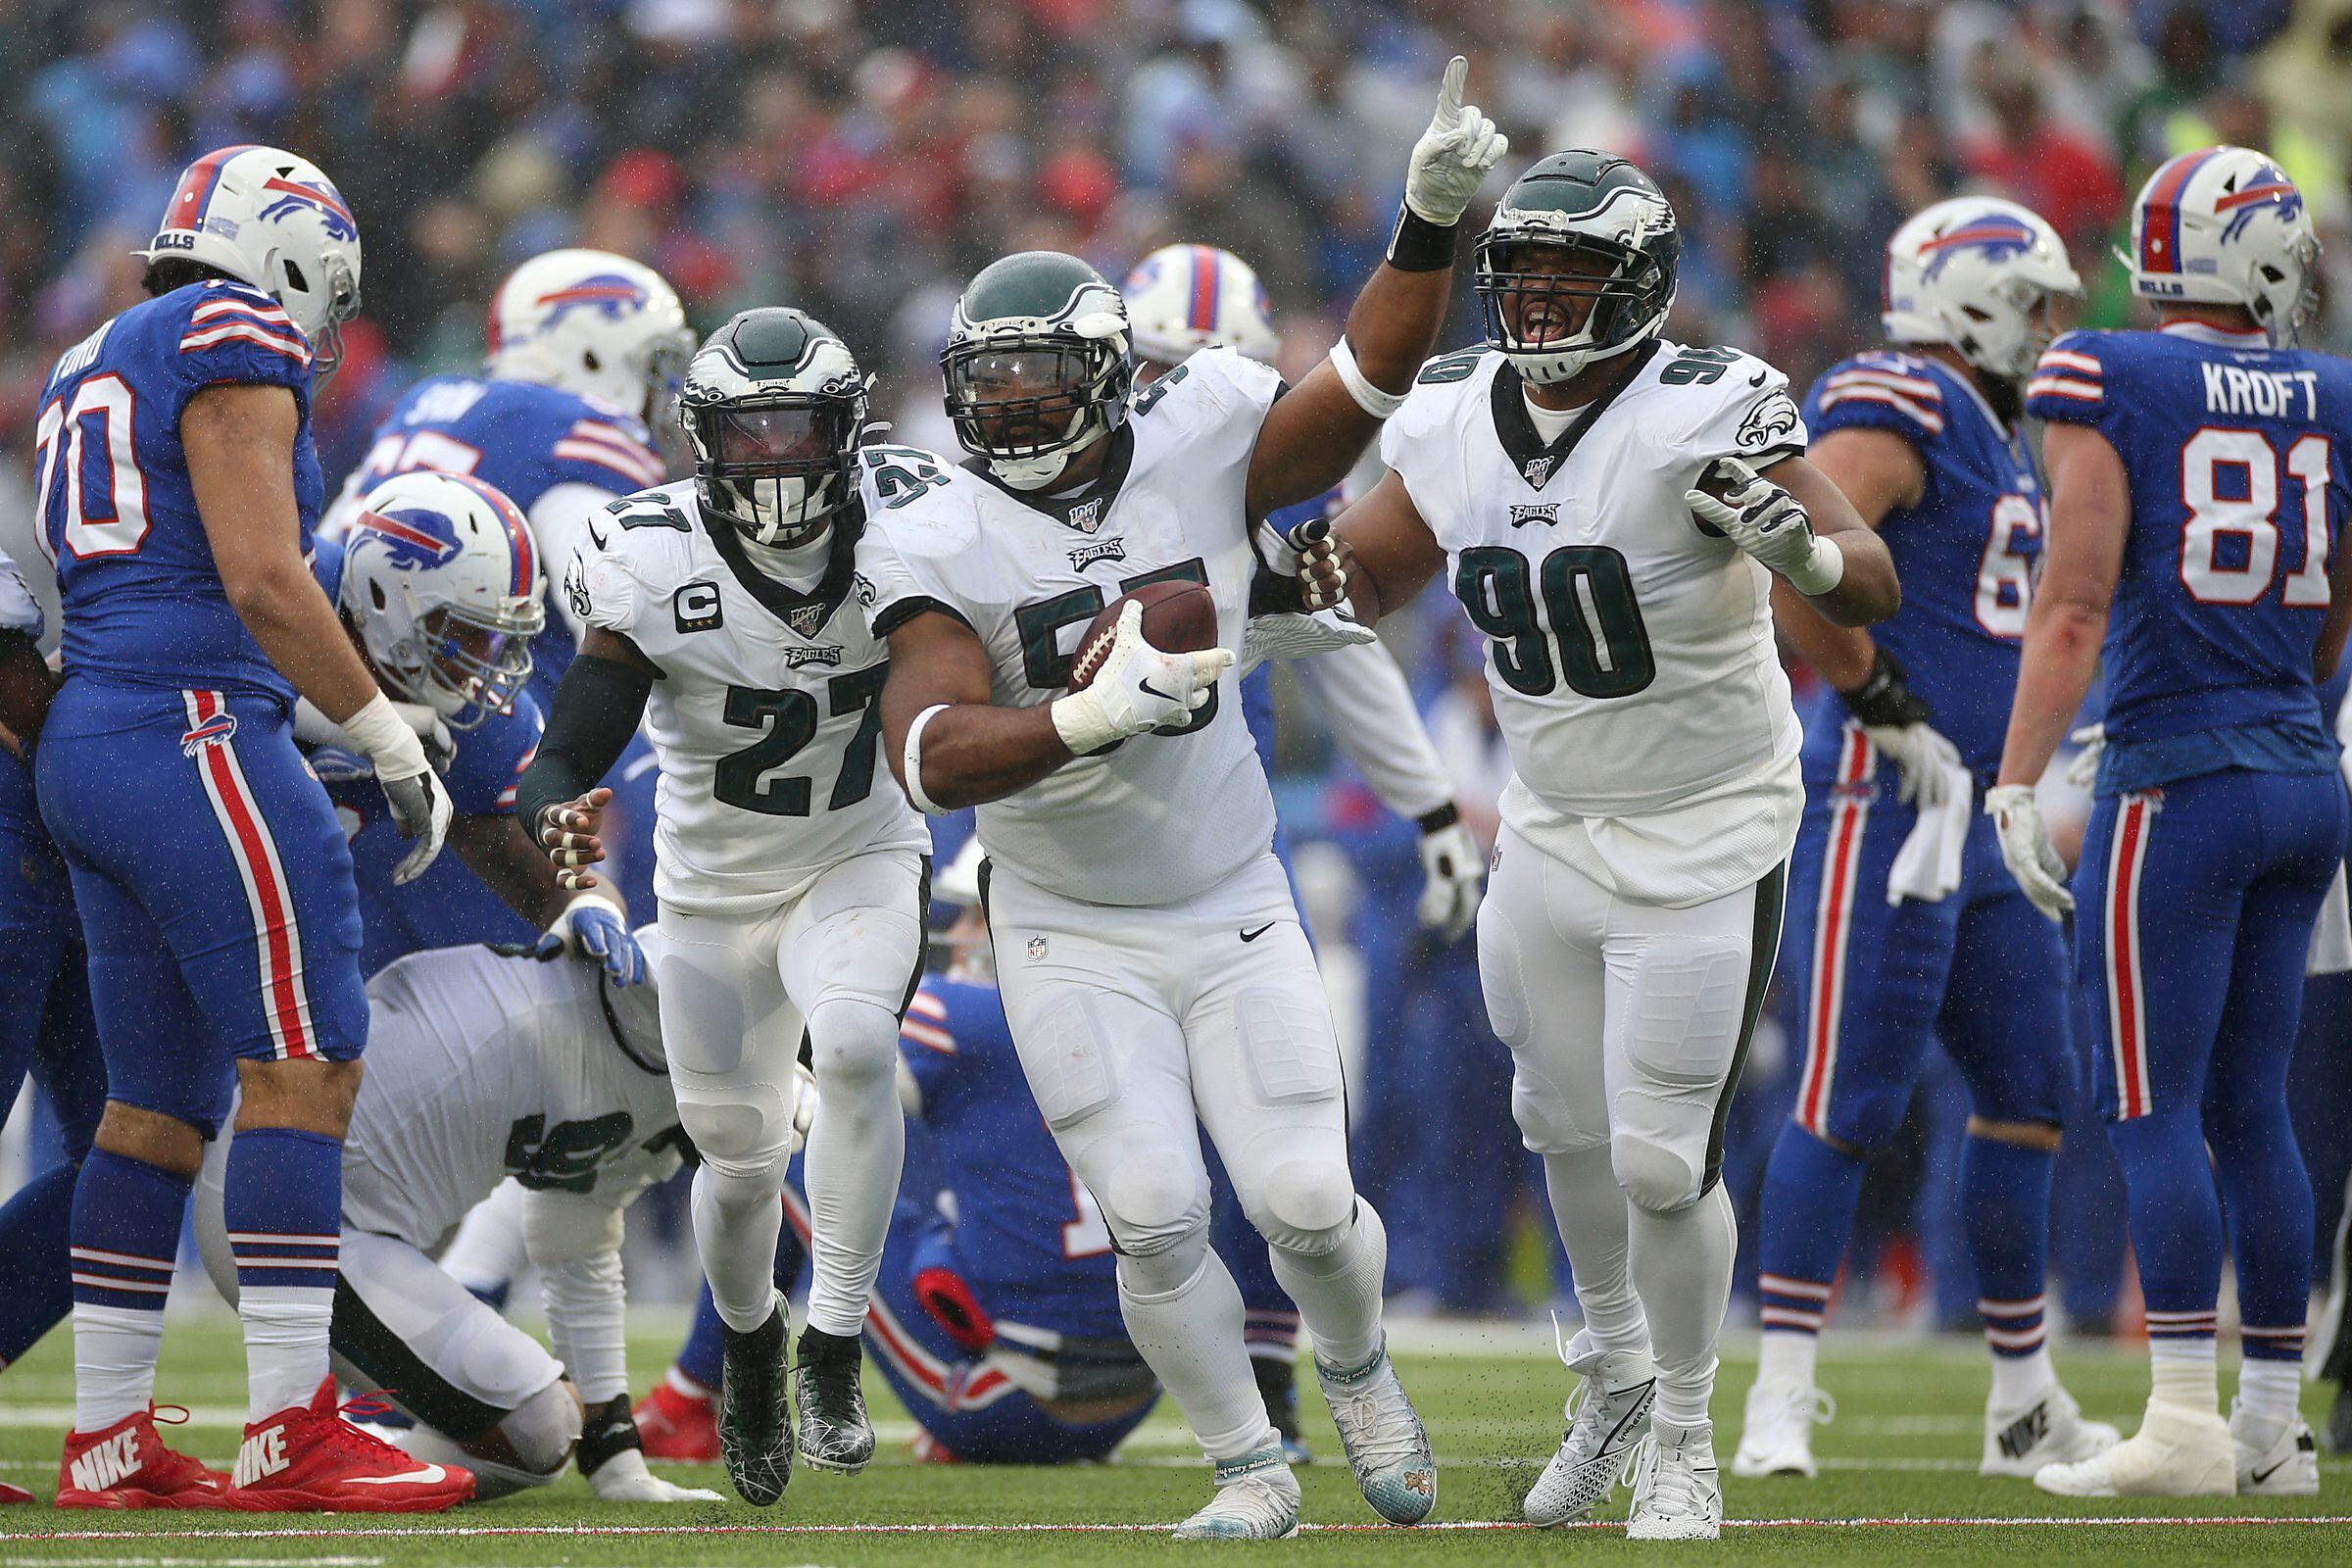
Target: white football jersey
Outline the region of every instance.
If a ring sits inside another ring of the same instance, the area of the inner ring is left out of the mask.
[[[1802,735],[1775,646],[1769,572],[1724,538],[1703,531],[1685,499],[1709,462],[1735,454],[1760,466],[1802,451],[1807,436],[1782,372],[1740,351],[1655,343],[1628,384],[1547,444],[1536,428],[1517,374],[1498,351],[1473,351],[1433,359],[1383,432],[1382,453],[1447,556],[1449,585],[1488,643],[1487,675],[1517,776],[1502,803],[1505,818],[1536,842],[1580,862],[1597,856],[1624,892],[1663,903],[1687,903],[1760,877],[1788,853],[1803,800],[1794,762]],[[1679,808],[1707,807],[1690,825],[1675,821]]]
[[[926,827],[879,758],[879,697],[887,671],[887,649],[849,599],[853,572],[848,530],[838,529],[826,576],[807,595],[756,569],[732,530],[705,525],[691,480],[624,497],[591,515],[565,580],[569,606],[584,623],[623,635],[663,673],[651,690],[645,728],[660,758],[655,888],[662,904],[701,912],[742,912],[792,901],[825,868],[871,849],[930,849]]]
[[[989,650],[996,705],[1032,708],[1066,694],[1070,660],[1083,629],[1107,602],[1150,581],[1192,580],[1207,586],[1218,605],[1220,646],[1239,650],[1255,564],[1245,514],[1246,477],[1260,424],[1281,384],[1275,372],[1223,348],[1198,353],[1139,394],[1101,477],[1075,496],[1016,496],[982,474],[907,449],[868,449],[863,478],[869,524],[858,547],[858,594],[879,636],[922,611],[941,611],[968,624]],[[1035,884],[1066,897],[1099,904],[1148,906],[1183,901],[1223,880],[1269,849],[1275,822],[1271,796],[1229,675],[1194,719],[1072,761],[1025,791],[977,808],[977,833],[986,850]]]
[[[612,989],[597,965],[565,957],[545,961],[474,946],[421,952],[397,959],[369,982],[370,1022],[366,1073],[346,1137],[343,1206],[347,1223],[429,1249],[509,1174],[530,1189],[581,1192],[615,1209],[678,1168],[685,1142],[660,1043],[653,986]]]

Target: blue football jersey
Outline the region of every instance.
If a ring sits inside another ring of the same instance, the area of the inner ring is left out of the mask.
[[[36,429],[37,490],[42,541],[57,566],[64,624],[63,653],[68,672],[117,683],[263,693],[290,700],[291,692],[228,604],[197,509],[179,434],[180,415],[197,392],[219,383],[281,385],[294,393],[299,411],[292,473],[303,548],[309,550],[324,491],[310,421],[312,349],[290,317],[271,298],[240,283],[211,279],[142,302],[115,317],[59,359],[42,391]]]
[[[2331,768],[2336,752],[2312,676],[2311,656],[2329,603],[2328,561],[2340,521],[2352,431],[2352,365],[2318,353],[2269,348],[2261,336],[2178,324],[2159,331],[2087,331],[2062,335],[2041,358],[2028,391],[2028,409],[2038,417],[2096,428],[2122,457],[2130,486],[2131,521],[2104,647],[2107,749],[2098,785],[2102,794],[2147,788],[2226,767],[2305,773]]]
[[[1095,1200],[1066,1165],[1042,1119],[1013,1048],[997,988],[931,974],[914,996],[902,1028],[902,1054],[923,1096],[922,1121],[930,1130],[940,1171],[953,1196],[957,1267],[992,1315],[1071,1336],[1126,1337],[1117,1305],[1111,1237]]]
[[[1903,587],[1902,605],[1895,616],[1871,628],[1872,637],[1906,668],[1909,686],[1932,707],[1934,726],[1951,740],[1972,769],[1997,769],[2019,665],[2033,573],[2041,550],[2047,503],[2023,432],[2007,428],[1965,376],[1931,359],[1877,350],[1843,360],[1813,384],[1802,415],[1816,441],[1842,427],[1882,429],[1899,436],[1916,450],[1927,473],[1919,505],[1889,511],[1880,527]],[[1835,780],[1846,709],[1826,687],[1807,707],[1804,763],[1808,783]]]
[[[361,494],[396,473],[423,468],[470,474],[506,494],[526,515],[549,490],[565,482],[593,486],[614,494],[627,494],[663,483],[666,475],[643,420],[612,406],[536,383],[451,375],[425,379],[408,392],[378,427],[367,456],[346,486],[350,493]],[[550,610],[547,630],[534,643],[535,671],[529,688],[544,710],[575,652],[571,633],[553,599],[567,562],[549,558]]]
[[[329,796],[350,848],[363,919],[362,970],[370,976],[398,957],[426,948],[533,940],[539,933],[474,875],[456,853],[445,850],[418,878],[401,887],[392,882],[392,872],[415,846],[398,834],[368,760],[339,748],[323,746],[309,751],[309,762]],[[457,818],[514,813],[517,779],[533,758],[544,724],[540,710],[522,693],[508,711],[491,713],[478,727],[457,733],[457,755],[444,780]],[[313,569],[331,600],[338,593],[343,555],[339,541],[320,540]]]

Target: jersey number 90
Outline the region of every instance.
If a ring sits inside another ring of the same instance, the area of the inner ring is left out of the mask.
[[[1473,624],[1491,640],[1495,672],[1514,690],[1531,697],[1548,695],[1563,683],[1583,697],[1598,700],[1622,698],[1643,690],[1655,679],[1656,665],[1624,556],[1606,545],[1577,545],[1554,550],[1534,567],[1525,555],[1503,546],[1476,546],[1460,552],[1454,588]]]

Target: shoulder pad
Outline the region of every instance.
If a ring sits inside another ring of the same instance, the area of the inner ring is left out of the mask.
[[[1662,443],[1706,461],[1728,456],[1757,457],[1778,452],[1802,451],[1807,439],[1799,410],[1788,392],[1787,375],[1761,359],[1734,347],[1683,347],[1664,343],[1649,371],[1669,400],[1657,423]]]
[[[1931,438],[1941,434],[1945,426],[1944,393],[1926,362],[1914,356],[1868,351],[1838,363],[1815,384],[1813,409],[1830,426],[1848,421],[1875,424],[1908,436]]]

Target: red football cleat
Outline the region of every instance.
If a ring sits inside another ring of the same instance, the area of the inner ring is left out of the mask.
[[[308,1407],[292,1406],[248,1426],[226,1490],[227,1505],[244,1511],[333,1512],[438,1512],[469,1499],[475,1491],[472,1472],[418,1459],[350,1423],[337,1406],[330,1381]]]
[[[8,1483],[0,1482],[0,1506],[31,1504],[35,1499],[32,1493],[25,1489]]]
[[[213,1509],[226,1507],[226,1477],[167,1446],[155,1430],[157,1411],[152,1405],[98,1432],[69,1434],[63,1455],[55,1505],[60,1508],[132,1509],[155,1508]],[[176,1409],[178,1422],[187,1419],[185,1409]],[[22,1493],[9,1500],[31,1500]]]
[[[675,1462],[715,1462],[721,1457],[714,1399],[687,1395],[666,1380],[658,1384],[634,1408],[634,1417],[645,1457]]]

